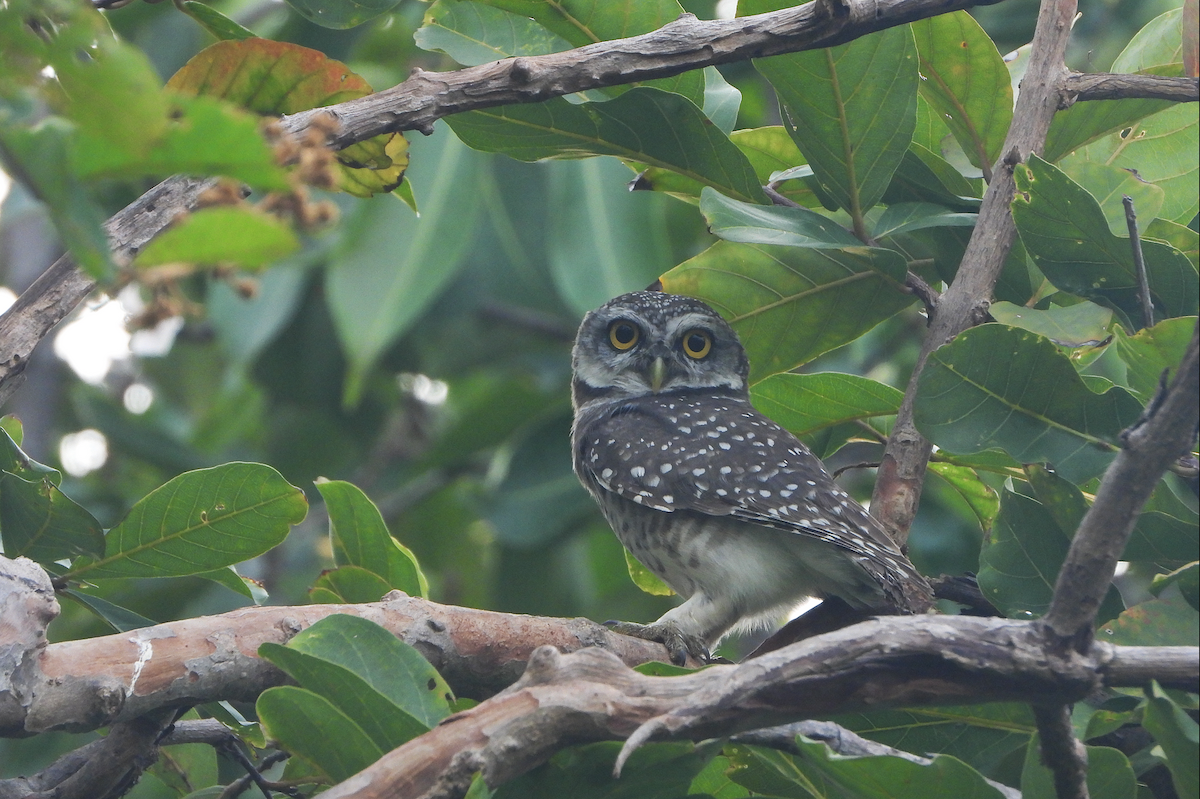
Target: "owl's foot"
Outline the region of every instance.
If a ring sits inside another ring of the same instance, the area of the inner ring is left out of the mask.
[[[661,621],[647,625],[629,622],[615,621],[607,621],[603,624],[617,633],[664,644],[670,653],[671,662],[678,666],[684,666],[689,656],[702,663],[708,663],[712,660],[708,647],[700,637],[683,632],[673,622]]]

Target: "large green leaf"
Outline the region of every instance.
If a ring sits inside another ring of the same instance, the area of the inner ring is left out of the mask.
[[[1168,100],[1122,99],[1081,102],[1057,113],[1048,133],[1043,155],[1049,162],[1056,162],[1065,155],[1103,135],[1121,130],[1146,117],[1172,106]],[[1137,33],[1113,63],[1110,72],[1174,76],[1182,76],[1182,8],[1176,8],[1153,19]]]
[[[1178,369],[1197,324],[1197,317],[1182,317],[1165,320],[1150,328],[1143,329],[1131,336],[1118,326],[1114,332],[1114,343],[1119,357],[1126,367],[1126,374],[1124,383],[1146,403],[1157,393],[1162,376],[1166,371],[1169,380]]]
[[[950,129],[973,165],[988,170],[997,160],[1012,118],[1013,98],[1008,71],[994,43],[975,20],[964,10],[911,23],[919,56],[921,80],[919,86],[921,93]]]
[[[881,199],[911,142],[915,125],[916,101],[918,88],[917,53],[911,30],[904,25],[875,33],[837,47],[755,60],[755,67],[770,81],[786,110],[785,121],[825,192],[856,220]]]
[[[1041,270],[1058,288],[1119,310],[1131,318],[1141,319],[1137,274],[1129,238],[1114,236],[1095,198],[1061,171],[1034,155],[1016,171],[1017,192],[1012,205],[1014,220],[1026,248]],[[1168,245],[1145,239],[1142,245],[1151,297],[1156,306],[1170,316],[1196,314],[1198,305],[1197,270],[1186,256]]]
[[[1153,682],[1147,691],[1148,699],[1143,722],[1145,727],[1163,749],[1179,797],[1200,795],[1200,728],[1195,720],[1172,699],[1157,683]]]
[[[1006,325],[1031,331],[1049,339],[1060,346],[1071,348],[1100,345],[1110,337],[1112,311],[1090,302],[1083,302],[1068,306],[1053,306],[1043,310],[1001,301],[992,304],[988,311],[996,321]]]
[[[303,493],[268,466],[251,463],[232,463],[179,475],[137,502],[123,521],[107,533],[105,555],[101,558],[79,558],[63,576],[73,579],[182,576],[210,571],[258,556],[282,542],[291,526],[299,523],[307,513],[307,503]]]
[[[260,268],[298,249],[301,243],[290,227],[280,219],[251,207],[222,206],[198,210],[161,232],[138,253],[134,265],[144,267],[181,262],[201,264],[233,263],[245,268]]]
[[[341,345],[349,363],[344,396],[347,404],[356,405],[370,372],[377,360],[421,315],[461,268],[474,240],[476,216],[479,208],[476,178],[481,158],[465,147],[441,125],[437,133],[412,145],[416,158],[410,175],[420,191],[421,213],[419,218],[402,204],[384,196],[358,205],[342,226],[325,277],[327,299]]]
[[[294,686],[281,686],[266,689],[256,701],[256,711],[270,738],[281,742],[287,750],[304,758],[319,767],[333,782],[341,782],[378,760],[385,753],[360,726],[328,700],[314,692]]]
[[[799,437],[804,437],[833,426],[868,418],[896,414],[903,396],[902,392],[888,385],[861,376],[837,373],[798,374],[784,373],[770,376],[756,384],[751,391],[751,399],[756,408]]]
[[[1061,475],[1076,483],[1100,474],[1114,455],[1119,433],[1139,417],[1142,405],[1125,389],[1115,387],[1100,395],[1089,390],[1070,362],[1048,339],[1007,325],[987,324],[966,331],[932,354],[920,380],[915,408],[916,425],[930,440],[949,452],[971,454],[996,446],[1023,463],[1050,461]]]
[[[371,621],[348,615],[333,615],[319,621],[297,635],[285,646],[266,642],[260,647],[259,654],[284,670],[304,688],[328,700],[365,732],[381,750],[390,750],[425,732],[447,716],[453,695],[435,669],[415,650]]]
[[[1181,595],[1174,594],[1140,603],[1125,610],[1116,618],[1099,629],[1097,637],[1110,643],[1126,646],[1200,646],[1200,616]]]
[[[1123,198],[1127,196],[1133,200],[1140,228],[1145,228],[1149,222],[1157,217],[1164,201],[1165,194],[1159,186],[1142,180],[1128,170],[1101,163],[1086,161],[1072,161],[1064,165],[1065,174],[1088,191],[1096,200],[1108,223],[1111,232],[1119,237],[1128,235],[1128,226]]]
[[[611,155],[648,165],[669,169],[742,200],[765,202],[765,197],[748,160],[693,102],[679,95],[647,87],[631,90],[610,101],[573,104],[560,97],[542,103],[505,106],[451,116],[446,120],[464,142],[475,149],[506,154],[519,160],[532,161],[550,158],[577,158],[595,155]]]
[[[741,202],[730,198],[706,186],[701,195],[700,209],[708,224],[710,232],[728,241],[752,244],[768,244],[798,247],[839,248],[860,246],[861,242],[844,228],[827,217],[803,207],[770,206]]]
[[[1200,171],[1200,127],[1197,122],[1200,111],[1196,103],[1178,103],[1097,140],[1075,151],[1061,162],[1064,170],[1077,161],[1096,162],[1135,171],[1140,179],[1160,186],[1166,195],[1159,216],[1181,224],[1187,225],[1200,209],[1200,182],[1196,179]]]
[[[378,575],[392,588],[399,589],[412,596],[427,597],[428,585],[412,553],[392,537],[377,507],[362,490],[348,482],[319,480],[315,485],[326,502],[331,542],[335,561],[339,566],[357,566]]]
[[[862,247],[837,250],[754,245],[720,242],[662,276],[664,291],[698,297],[717,309],[734,326],[749,354],[752,384],[774,373],[789,371],[822,353],[853,340],[911,303],[914,298],[901,289],[906,267],[903,257],[890,250]]]
[[[631,194],[627,189],[628,171],[612,158],[554,163],[549,170],[549,216],[546,222],[546,253],[554,286],[569,308],[580,317],[615,296],[631,291],[644,289],[672,264],[665,204],[671,200],[648,192]]]
[[[1149,499],[1143,507],[1127,544],[1123,559],[1133,561],[1147,561],[1156,564],[1156,568],[1174,568],[1195,559],[1197,551],[1196,534],[1200,522],[1193,499],[1190,504],[1180,498],[1170,485],[1173,479],[1169,476],[1157,485]],[[1188,488],[1180,488],[1184,492],[1188,492]]]
[[[1069,548],[1070,539],[1043,505],[1035,499],[1005,490],[1001,497],[1000,509],[989,537],[980,553],[979,586],[985,597],[1000,611],[1010,618],[1029,618],[1042,615],[1049,606],[1059,570]]]
[[[963,799],[1002,799],[1003,794],[987,782],[983,775],[959,759],[945,754],[934,755],[931,762],[924,764],[895,756],[847,757],[832,753],[826,744],[798,738],[799,756],[758,747],[738,747],[731,758],[738,768],[730,775],[734,781],[758,793],[803,799],[813,796],[832,799],[927,799],[931,797],[959,797]]]

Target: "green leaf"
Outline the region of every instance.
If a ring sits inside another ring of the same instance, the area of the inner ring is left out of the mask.
[[[1194,561],[1169,573],[1157,575],[1153,578],[1150,588],[1151,593],[1158,596],[1171,585],[1178,585],[1181,594],[1188,603],[1194,609],[1200,610],[1200,562]]]
[[[146,267],[179,262],[201,264],[233,263],[248,269],[260,268],[298,249],[301,243],[288,224],[278,218],[251,207],[224,206],[202,209],[188,215],[154,237],[138,254],[134,261],[136,267]]]
[[[427,187],[421,199],[422,216],[416,217],[407,207],[386,197],[360,204],[344,222],[325,274],[326,297],[341,345],[349,363],[343,402],[354,407],[360,398],[371,369],[390,345],[410,328],[459,271],[474,240],[475,220],[478,210],[476,178],[480,158],[457,141],[446,129],[440,126],[438,134],[413,144],[416,155],[412,176],[418,187]]]
[[[1153,327],[1144,329],[1129,337],[1120,326],[1114,331],[1116,351],[1126,368],[1125,384],[1145,402],[1154,397],[1158,389],[1160,379],[1165,371],[1172,377],[1179,368],[1197,322],[1195,316],[1163,320]]]
[[[182,172],[197,175],[226,175],[264,190],[284,190],[289,187],[284,170],[276,164],[274,154],[260,133],[258,118],[213,97],[172,96],[173,119],[152,141],[154,146],[144,152],[129,149],[127,143],[93,131],[82,131],[72,151],[72,163],[81,175],[91,178],[130,178],[159,176]]]
[[[423,49],[445,53],[464,66],[474,66],[509,57],[538,56],[571,49],[572,43],[555,34],[533,19],[482,3],[457,0],[438,0],[425,14],[423,25],[414,34],[415,44]]]
[[[733,325],[749,355],[752,384],[776,373],[788,371],[822,353],[852,341],[914,301],[901,287],[907,268],[903,257],[893,251],[866,247],[847,248],[838,250],[766,246],[719,242],[707,250],[661,276],[664,291],[698,297],[714,307]]]
[[[315,485],[325,501],[329,519],[330,536],[335,562],[340,566],[358,566],[380,576],[388,587],[399,589],[412,596],[428,597],[428,584],[412,553],[392,537],[377,507],[362,490],[347,482],[319,480]],[[355,601],[378,601],[382,593],[368,600],[350,600]]]
[[[72,579],[182,576],[209,571],[253,558],[276,546],[286,537],[289,527],[299,523],[308,512],[303,492],[286,482],[274,469],[260,464],[232,463],[179,475],[137,502],[123,521],[108,532],[104,558],[79,558],[63,576]]]
[[[1147,690],[1147,703],[1143,717],[1143,724],[1162,748],[1179,797],[1200,795],[1200,727],[1155,681]]]
[[[999,510],[999,497],[993,488],[980,479],[976,470],[969,467],[935,461],[928,464],[929,471],[941,478],[966,502],[978,521],[981,529],[986,532],[990,530]]]
[[[770,244],[796,247],[837,248],[861,246],[861,242],[843,227],[827,217],[802,207],[770,206],[740,202],[730,198],[706,186],[701,193],[700,209],[706,220],[711,233],[728,241],[752,244]]]
[[[553,164],[548,175],[550,204],[546,235],[546,253],[554,286],[569,308],[580,316],[623,293],[644,289],[672,264],[665,204],[670,200],[647,193],[630,194],[627,188],[627,170],[612,159],[590,159]]]
[[[627,548],[624,552],[627,568],[632,581],[645,593],[657,596],[671,596],[675,594],[674,590],[659,578],[639,561]]]
[[[324,604],[352,604],[377,602],[393,588],[384,578],[365,568],[357,566],[341,566],[332,570],[322,572],[309,591],[309,602]]]
[[[741,103],[742,93],[728,82],[714,66],[703,68],[705,82],[703,108],[705,115],[727,136],[731,135],[735,127]]]
[[[1101,473],[1114,455],[1119,433],[1139,417],[1142,405],[1126,390],[1116,387],[1103,394],[1092,393],[1070,363],[1048,339],[1007,325],[987,324],[964,332],[931,355],[919,383],[914,413],[916,425],[929,439],[948,452],[970,454],[997,446],[1022,463],[1050,461],[1061,476],[1077,483]]]
[[[737,768],[731,775],[734,781],[754,791],[769,795],[807,799],[812,796],[854,799],[927,799],[931,797],[960,797],[964,799],[1002,799],[1003,794],[989,784],[981,774],[955,757],[938,754],[927,765],[895,756],[847,757],[832,753],[826,744],[809,741],[801,737],[796,740],[801,754],[794,755],[758,747],[737,747],[731,758]]]
[[[915,202],[930,203],[962,212],[972,212],[979,207],[980,201],[976,195],[980,193],[972,183],[961,175],[958,170],[939,155],[914,142],[904,154],[883,197],[883,201],[889,205]]]
[[[692,742],[654,743],[639,748],[626,762],[619,779],[612,777],[613,765],[621,746],[620,742],[604,742],[571,748],[559,752],[548,762],[528,773],[499,787],[494,794],[494,799],[675,799],[686,796],[691,782],[703,769],[707,758]]]
[[[981,552],[978,579],[980,589],[988,600],[1007,617],[1028,619],[1042,615],[1050,605],[1058,572],[1069,548],[1070,538],[1041,503],[1023,495],[1006,490],[1001,494],[1000,508],[990,535]]]
[[[920,92],[949,128],[974,166],[989,169],[997,160],[1012,118],[1013,94],[1008,71],[994,43],[975,20],[964,10],[916,21],[911,25],[919,56],[921,80],[919,84]]]
[[[115,272],[103,223],[106,216],[93,200],[70,161],[73,127],[62,119],[52,117],[31,129],[8,124],[4,107],[0,104],[0,162],[8,173],[15,175],[46,205],[57,231],[63,242],[86,273],[94,279],[106,279]]]
[[[77,602],[101,619],[116,632],[127,632],[131,630],[154,626],[157,622],[95,595],[72,589],[68,589],[59,593]]]
[[[1168,100],[1121,99],[1077,103],[1065,110],[1056,113],[1048,134],[1043,156],[1049,162],[1057,162],[1065,155],[1105,134],[1120,130],[1172,105]],[[1183,72],[1181,40],[1183,32],[1182,9],[1176,8],[1153,19],[1137,33],[1114,62],[1111,72],[1155,75],[1180,76]]]
[[[911,142],[914,130],[918,83],[916,46],[910,28],[902,26],[875,33],[836,47],[755,60],[755,66],[771,83],[786,110],[785,121],[823,188],[838,205],[857,219],[880,200]]]
[[[1100,627],[1097,633],[1098,638],[1113,644],[1128,646],[1187,646],[1194,647],[1200,645],[1200,614],[1179,595],[1168,595],[1167,597],[1149,600],[1126,609],[1114,620]]]
[[[86,510],[68,497],[48,478],[29,480],[7,471],[0,471],[0,528],[5,556],[10,558],[25,556],[47,565],[61,559],[85,555],[101,557],[105,550],[105,540],[100,523]]]
[[[325,698],[363,730],[380,749],[388,751],[426,732],[448,715],[452,693],[435,669],[415,650],[371,621],[348,615],[333,615],[319,621],[300,633],[285,646],[269,643],[260,646],[259,654],[285,671],[304,688]]]
[[[985,774],[993,774],[1011,753],[1026,746],[1030,735],[1037,729],[1030,706],[1019,703],[992,703],[972,705],[876,711],[835,716],[832,720],[861,735],[875,741],[916,753],[937,752],[955,757],[971,764]]]
[[[0,416],[0,430],[7,433],[13,444],[19,448],[22,442],[24,429],[23,424],[17,416],[10,414]]]
[[[1171,245],[1185,254],[1196,268],[1200,262],[1200,233],[1182,225],[1158,217],[1143,229],[1143,238],[1155,239]]]
[[[1124,560],[1153,562],[1157,567],[1170,569],[1190,562],[1196,555],[1196,532],[1200,522],[1193,499],[1189,502],[1182,501],[1170,487],[1172,477],[1168,477],[1156,486],[1150,498],[1143,507],[1123,554]]]
[[[178,7],[219,40],[239,40],[251,38],[255,36],[253,32],[211,7],[195,0],[182,0]]]
[[[1164,201],[1164,192],[1160,187],[1142,180],[1133,172],[1106,164],[1084,161],[1077,161],[1064,165],[1064,173],[1088,191],[1096,200],[1108,223],[1110,231],[1115,235],[1121,237],[1129,235],[1123,200],[1126,195],[1133,199],[1140,229],[1145,228],[1149,220],[1156,219]]]
[[[446,120],[463,142],[478,150],[503,153],[524,162],[551,158],[578,158],[596,155],[612,155],[652,166],[669,169],[741,200],[764,203],[766,199],[747,159],[695,104],[680,95],[642,86],[604,103],[591,102],[575,105],[560,97],[537,104],[512,105],[454,115]]]
[[[325,28],[341,30],[359,26],[390,11],[398,5],[401,0],[287,0],[294,10],[310,22]]]
[[[782,373],[767,377],[752,388],[751,399],[756,408],[801,439],[832,426],[872,417],[894,415],[898,409],[904,394],[891,386],[861,376],[837,373],[798,374]]]
[[[1106,747],[1087,746],[1087,786],[1090,799],[1128,799],[1137,795],[1134,771],[1125,755],[1118,750]],[[1056,799],[1053,774],[1042,762],[1040,749],[1039,736],[1035,734],[1028,745],[1024,767],[1021,777],[1021,799]]]
[[[214,582],[250,600],[256,605],[262,605],[270,597],[261,582],[239,574],[233,566],[223,568],[197,574],[197,576]]]
[[[1013,217],[1026,248],[1041,270],[1058,288],[1119,310],[1131,318],[1141,319],[1137,274],[1128,237],[1114,236],[1094,198],[1062,172],[1035,155],[1016,170],[1017,193],[1012,204]],[[1170,316],[1195,315],[1198,305],[1197,271],[1187,257],[1170,246],[1151,240],[1143,240],[1142,245],[1151,297],[1156,306]]]
[[[1063,169],[1069,169],[1079,161],[1097,162],[1135,171],[1140,179],[1159,186],[1166,193],[1159,216],[1186,226],[1200,209],[1200,186],[1197,177],[1200,167],[1198,120],[1199,109],[1195,103],[1178,103],[1162,111],[1140,119],[1130,126],[1105,136],[1077,150],[1061,162]]]
[[[996,321],[1008,326],[1027,330],[1049,339],[1057,345],[1070,348],[1101,346],[1110,337],[1112,310],[1089,302],[1082,302],[1068,306],[1053,306],[1044,310],[1036,309],[1001,301],[992,304],[988,311]]]
[[[287,750],[302,757],[316,765],[334,782],[341,782],[375,762],[383,755],[383,750],[352,720],[328,700],[311,691],[291,686],[267,688],[256,701],[256,712],[270,739],[278,740]]]
[[[880,216],[872,233],[873,238],[879,239],[900,233],[932,227],[974,227],[978,214],[957,212],[931,203],[897,203],[887,207]]]

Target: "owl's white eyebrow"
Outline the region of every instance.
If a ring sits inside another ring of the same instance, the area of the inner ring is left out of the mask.
[[[699,327],[707,330],[711,329],[711,317],[707,315],[695,312],[688,312],[676,318],[669,320],[667,331],[669,336],[673,337],[681,331]]]

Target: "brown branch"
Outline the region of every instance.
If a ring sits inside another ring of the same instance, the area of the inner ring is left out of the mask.
[[[1062,79],[1061,88],[1064,108],[1077,101],[1124,99],[1156,99],[1180,102],[1200,102],[1200,82],[1197,78],[1128,74],[1094,73],[1080,73],[1070,72]]]
[[[914,402],[919,379],[930,353],[963,331],[986,320],[989,301],[1017,232],[1009,208],[1015,192],[1014,168],[1032,152],[1040,151],[1059,102],[1059,88],[1066,71],[1063,60],[1076,7],[1076,0],[1043,0],[1031,48],[1030,62],[1022,84],[1010,128],[980,209],[977,221],[954,281],[938,301],[882,459],[871,503],[871,511],[903,546],[918,508],[927,464],[932,451],[931,443],[920,434],[913,421]]]
[[[1037,630],[1032,622],[962,617],[892,617],[875,619],[827,635],[797,643],[735,666],[719,666],[677,677],[648,677],[630,670],[609,653],[594,648],[564,656],[548,646],[537,650],[519,683],[470,710],[451,717],[431,731],[399,748],[325,794],[332,799],[354,799],[462,796],[474,773],[481,771],[489,786],[499,785],[542,763],[566,744],[628,739],[627,752],[652,737],[699,740],[834,712],[984,701],[1023,701],[1062,702],[1080,699],[1102,685],[1111,685],[1112,663],[1124,663],[1116,672],[1144,684],[1148,674],[1130,661],[1140,661],[1140,648],[1099,644],[1086,656],[1073,652],[1047,657]],[[1176,647],[1178,658],[1192,661],[1193,683],[1200,679],[1200,657],[1193,647]]]
[[[1050,705],[1034,705],[1033,709],[1040,738],[1040,752],[1042,762],[1053,774],[1057,799],[1090,799],[1086,779],[1088,766],[1086,750],[1081,742],[1074,737],[1069,706],[1062,704]]]
[[[1148,280],[1133,198],[1127,195],[1123,195],[1122,199],[1136,273],[1138,281],[1139,295],[1143,319],[1143,327],[1148,328],[1154,326],[1154,319],[1153,306],[1149,289]]]
[[[623,636],[585,619],[557,619],[490,612],[443,605],[394,592],[377,604],[246,608],[215,616],[188,619],[103,637],[45,645],[44,638],[5,649],[21,666],[0,689],[0,736],[20,736],[52,730],[85,731],[132,719],[165,707],[227,699],[253,701],[263,689],[283,682],[284,674],[256,654],[262,642],[286,643],[295,634],[328,615],[344,613],[372,620],[418,649],[445,677],[459,695],[481,697],[493,694],[516,681],[535,647],[548,644],[568,652],[591,646],[605,648],[630,665],[656,660],[666,662],[669,654],[661,644]],[[0,578],[13,562],[0,558]]]
[[[1051,605],[1042,621],[1051,646],[1084,651],[1093,641],[1095,617],[1141,509],[1161,477],[1180,455],[1190,450],[1196,434],[1196,409],[1200,401],[1200,346],[1197,328],[1170,387],[1153,401],[1142,418],[1122,436],[1124,446],[1106,472],[1094,500],[1075,533],[1068,555],[1058,576]]]
[[[305,131],[317,115],[331,113],[341,125],[329,144],[342,148],[381,133],[410,130],[432,131],[433,122],[448,115],[507,104],[536,102],[580,91],[675,75],[707,66],[834,45],[883,29],[964,8],[994,3],[1000,0],[823,0],[790,9],[732,20],[702,21],[687,13],[658,31],[544,56],[513,58],[447,73],[416,71],[406,82],[366,97],[285,117],[279,122],[284,130],[297,135]],[[0,405],[15,391],[22,371],[36,344],[95,288],[95,282],[78,271],[69,255],[59,259],[0,318]],[[181,212],[194,210],[197,196],[211,181],[177,177],[164,181],[111,218],[106,225],[115,262],[125,263]]]

